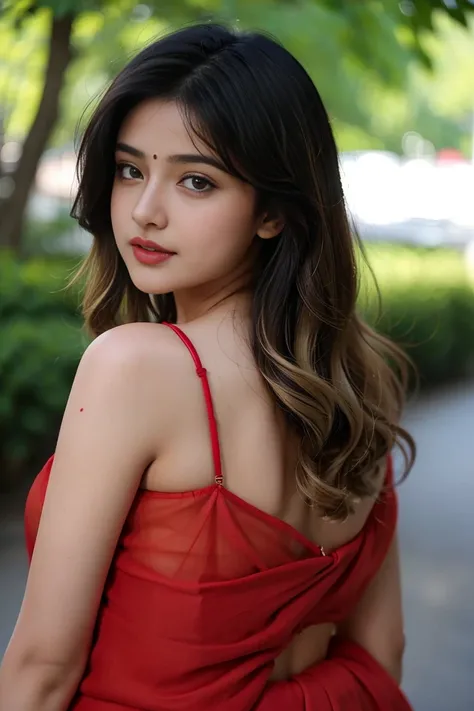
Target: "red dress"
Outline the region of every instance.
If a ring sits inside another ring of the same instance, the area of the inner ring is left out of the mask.
[[[83,711],[411,711],[408,702],[391,677],[360,646],[335,639],[327,659],[285,682],[269,682],[274,660],[298,632],[311,625],[343,620],[384,560],[396,526],[397,503],[392,484],[391,459],[387,469],[387,488],[375,505],[361,534],[329,555],[288,524],[260,510],[224,488],[217,429],[206,371],[189,339],[176,327],[170,325],[189,349],[203,388],[207,409],[215,470],[215,482],[201,489],[178,494],[139,490],[121,535],[105,587],[87,667],[71,710]],[[36,478],[26,504],[26,535],[28,551],[31,558],[53,457]]]

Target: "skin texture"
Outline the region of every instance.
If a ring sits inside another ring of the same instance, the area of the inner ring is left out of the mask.
[[[96,339],[83,356],[67,404],[20,616],[0,670],[0,708],[12,711],[64,711],[68,707],[84,671],[103,587],[124,521],[139,487],[164,491],[182,491],[203,487],[212,481],[212,461],[202,394],[189,356],[175,335],[163,326],[139,323],[117,327]],[[203,164],[178,162],[170,156],[210,151],[188,135],[176,106],[152,101],[137,107],[121,128],[119,141],[143,152],[142,158],[122,149],[117,152],[117,173],[112,196],[111,213],[116,243],[137,289],[150,293],[175,292],[179,324],[194,342],[204,363],[212,364],[210,382],[218,418],[226,487],[254,505],[288,522],[328,551],[358,535],[374,503],[363,500],[352,517],[341,525],[318,519],[314,511],[306,507],[296,492],[293,471],[298,446],[256,370],[247,341],[251,296],[246,289],[255,248],[261,239],[270,239],[282,231],[282,217],[256,214],[254,189],[217,168]],[[342,631],[360,643],[398,679],[403,641],[398,557],[395,544],[386,562]],[[305,630],[275,662],[273,679],[284,679],[325,657],[334,626],[323,625]],[[138,263],[128,242],[139,234],[176,253],[170,260],[153,267]]]

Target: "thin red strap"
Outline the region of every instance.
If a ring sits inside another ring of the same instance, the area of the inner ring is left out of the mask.
[[[220,448],[217,424],[213,404],[207,373],[193,344],[186,334],[180,328],[173,324],[163,322],[162,325],[167,326],[175,332],[187,348],[193,359],[196,368],[196,372],[201,381],[206,405],[211,442],[215,476],[215,482],[221,486],[223,482]]]

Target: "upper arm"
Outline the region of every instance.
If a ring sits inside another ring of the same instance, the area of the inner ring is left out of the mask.
[[[86,660],[100,600],[117,541],[144,471],[154,456],[150,432],[149,389],[134,347],[126,333],[110,333],[90,346],[79,366],[64,415],[36,541],[20,616],[8,652],[11,659],[36,661],[50,665],[82,667]]]
[[[358,643],[370,653],[399,681],[401,676],[401,665],[404,647],[404,629],[402,605],[401,580],[398,539],[395,535],[384,561],[375,576],[369,584],[361,599],[347,620],[338,629],[339,634],[346,636]]]

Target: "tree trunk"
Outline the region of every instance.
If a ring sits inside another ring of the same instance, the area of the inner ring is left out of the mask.
[[[22,153],[14,175],[15,187],[13,193],[3,204],[0,211],[0,247],[9,247],[20,252],[24,217],[29,195],[35,180],[38,165],[58,117],[60,96],[66,70],[73,56],[73,50],[70,42],[74,15],[70,14],[59,18],[53,17],[50,41],[50,48],[42,97],[32,126],[25,140]]]

